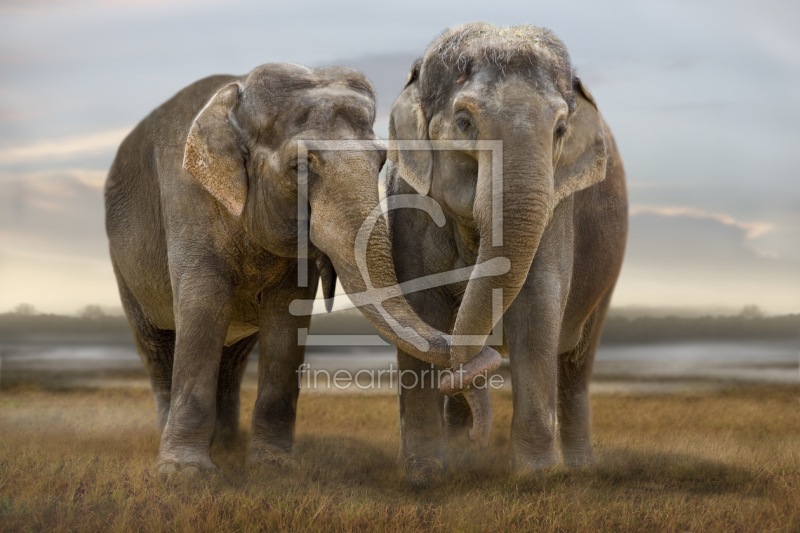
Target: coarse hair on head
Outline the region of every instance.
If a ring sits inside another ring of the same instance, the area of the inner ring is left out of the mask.
[[[574,109],[573,78],[574,74],[569,54],[563,42],[549,29],[526,25],[507,27],[499,27],[483,22],[467,24],[446,30],[430,45],[424,59],[423,64],[437,62],[449,69],[455,69],[459,76],[457,81],[462,82],[470,77],[476,62],[496,67],[504,76],[507,69],[514,71],[521,68],[532,74],[543,68],[549,72],[557,88],[571,109]],[[426,104],[431,105],[441,96],[432,86],[423,98]]]

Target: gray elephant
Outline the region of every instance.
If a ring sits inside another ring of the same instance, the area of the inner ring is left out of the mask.
[[[565,46],[548,30],[527,26],[500,28],[479,22],[444,32],[415,64],[391,112],[387,195],[426,194],[440,204],[446,216],[445,224],[436,224],[421,210],[392,211],[389,219],[394,260],[400,282],[505,258],[511,263],[504,272],[406,295],[424,321],[465,341],[452,343],[453,365],[469,361],[487,340],[509,355],[513,381],[512,464],[516,471],[535,471],[558,462],[557,440],[567,465],[583,465],[593,461],[588,388],[593,362],[612,292],[622,264],[627,230],[627,203],[624,172],[615,142],[593,98],[575,74]],[[400,398],[401,455],[412,483],[424,484],[447,467],[447,434],[459,435],[475,413],[458,391],[445,387],[451,396],[420,387],[404,391]],[[401,370],[423,371],[427,366],[400,347],[397,352]],[[503,337],[489,335],[502,316]]]
[[[299,389],[297,371],[304,358],[304,346],[298,340],[298,329],[309,327],[310,315],[289,312],[291,302],[313,300],[321,278],[325,295],[332,298],[336,275],[350,294],[370,294],[362,274],[367,267],[372,288],[396,286],[386,219],[378,216],[362,244],[357,243],[365,219],[379,209],[378,174],[386,158],[386,148],[374,134],[375,94],[368,80],[358,71],[341,67],[313,69],[287,64],[267,64],[244,76],[213,76],[191,84],[145,118],[122,143],[108,175],[105,192],[107,234],[121,298],[141,356],[149,372],[162,434],[157,462],[160,473],[191,472],[216,468],[208,455],[213,435],[235,438],[239,417],[239,391],[247,357],[259,341],[258,389],[248,453],[250,462],[286,463],[291,450]],[[450,361],[449,337],[425,325],[400,294],[386,296],[381,306],[367,305],[361,308],[367,319],[405,351],[440,365]],[[313,140],[340,141],[344,148],[318,150]],[[298,156],[304,146],[308,159]]]

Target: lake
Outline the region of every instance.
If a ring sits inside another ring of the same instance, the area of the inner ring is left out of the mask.
[[[800,341],[702,342],[689,342],[657,344],[604,345],[598,350],[593,376],[593,392],[675,391],[741,384],[783,384],[800,383]],[[22,382],[58,387],[81,386],[150,386],[144,368],[133,346],[124,345],[60,345],[27,343],[0,345],[0,387]],[[369,383],[370,377],[383,369],[382,379],[397,368],[394,348],[389,346],[323,347],[311,346],[307,349],[306,362],[308,371],[331,375],[339,371],[341,376],[353,376],[361,370],[361,384]],[[245,387],[254,387],[257,379],[257,358],[255,354],[250,359],[244,382]],[[505,361],[499,372],[506,387],[511,381],[509,362]],[[361,387],[352,383],[346,390],[353,392],[376,392],[375,387]]]

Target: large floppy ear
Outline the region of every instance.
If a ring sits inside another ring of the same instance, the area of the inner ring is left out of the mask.
[[[427,122],[424,116],[420,102],[418,78],[422,61],[417,61],[408,76],[404,90],[394,103],[390,116],[389,127],[390,150],[388,154],[388,159],[398,166],[399,175],[421,195],[427,195],[430,189],[432,176],[433,158],[432,147],[428,134]],[[417,141],[410,143],[406,143],[402,141]]]
[[[574,77],[574,86],[576,106],[569,118],[562,151],[555,170],[555,197],[556,203],[569,195],[601,181],[605,178],[607,161],[605,128],[603,120],[598,111],[595,100],[577,77]]]
[[[218,91],[195,118],[186,141],[183,167],[203,185],[208,192],[236,216],[241,215],[245,205],[248,185],[244,159],[240,146],[238,128],[233,121],[232,115],[239,102],[240,84],[231,83]]]

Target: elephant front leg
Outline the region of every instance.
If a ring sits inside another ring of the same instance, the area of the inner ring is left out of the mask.
[[[556,368],[554,355],[544,351],[535,354],[512,352],[511,361],[514,411],[512,421],[511,435],[513,458],[513,468],[518,472],[537,471],[552,466],[559,461],[556,445],[557,414],[556,407]]]
[[[559,458],[556,443],[558,416],[557,412],[558,374],[557,353],[561,318],[563,314],[563,300],[560,296],[560,282],[556,275],[541,275],[529,280],[505,315],[506,325],[509,332],[509,345],[514,409],[511,434],[514,469],[519,472],[538,471],[556,464]]]
[[[217,385],[220,360],[230,315],[229,297],[220,279],[216,288],[183,286],[175,293],[186,296],[175,303],[176,339],[169,413],[165,429],[162,435],[157,463],[159,472],[168,474],[177,471],[189,473],[205,470],[217,470],[210,458],[209,450],[216,423]]]
[[[266,295],[262,295],[261,324],[259,338],[258,393],[252,419],[252,426],[247,461],[252,464],[262,464],[276,466],[291,466],[293,462],[291,455],[293,444],[297,408],[305,349],[298,341],[298,329],[309,327],[311,316],[292,316],[289,312],[289,305],[293,299],[312,299],[316,291],[316,281],[306,288],[292,286],[297,275],[287,275],[287,285]]]
[[[444,396],[438,390],[438,368],[417,359],[398,349],[398,358],[399,368],[398,383],[401,443],[399,460],[412,486],[419,487],[429,486],[447,471],[447,445],[444,415]]]

